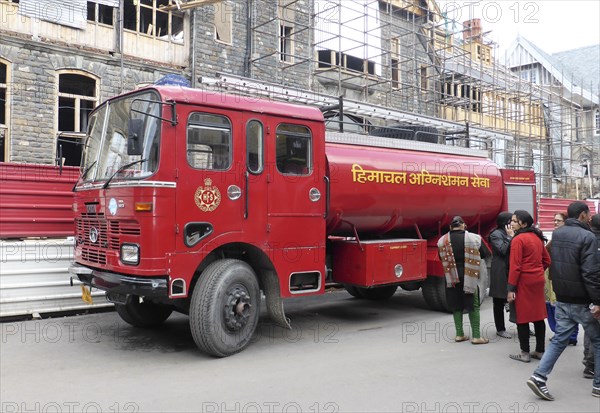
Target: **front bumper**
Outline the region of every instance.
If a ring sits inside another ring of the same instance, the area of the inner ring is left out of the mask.
[[[115,273],[102,271],[83,266],[74,262],[69,268],[68,271],[86,285],[105,291],[110,294],[115,294],[127,296],[132,295],[143,297],[168,298],[168,277],[136,277]]]

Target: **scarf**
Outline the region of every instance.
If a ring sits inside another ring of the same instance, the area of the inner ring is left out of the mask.
[[[465,249],[464,278],[463,289],[466,294],[473,294],[477,290],[478,282],[481,272],[481,258],[479,250],[481,243],[481,238],[478,236],[465,231]],[[456,267],[456,262],[450,241],[449,232],[438,241],[438,248],[440,257],[444,271],[447,288],[454,288],[460,281]]]

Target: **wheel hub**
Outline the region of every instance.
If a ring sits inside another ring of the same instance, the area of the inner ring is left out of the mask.
[[[238,286],[229,290],[226,295],[226,303],[224,309],[224,321],[227,328],[233,331],[238,330],[245,326],[249,319],[252,305],[250,296],[244,288]]]

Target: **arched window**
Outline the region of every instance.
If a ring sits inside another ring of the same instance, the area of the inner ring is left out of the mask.
[[[98,105],[98,81],[95,77],[74,72],[64,72],[58,74],[58,125],[57,158],[62,158],[63,165],[70,166],[79,166],[81,161],[83,139],[87,129],[89,113]]]
[[[0,162],[5,162],[9,160],[8,149],[9,151],[9,111],[10,75],[8,63],[0,58]]]

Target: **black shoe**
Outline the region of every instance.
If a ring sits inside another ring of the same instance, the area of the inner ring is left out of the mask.
[[[572,346],[576,346],[577,344],[577,340],[575,339],[569,339],[568,345]]]
[[[539,397],[549,401],[553,401],[554,397],[550,394],[545,382],[545,381],[534,376],[531,376],[527,382],[528,387]]]
[[[592,395],[595,397],[600,398],[600,388],[593,387]]]
[[[583,373],[583,377],[589,379],[593,379],[595,374],[593,369],[589,367],[585,367]]]

